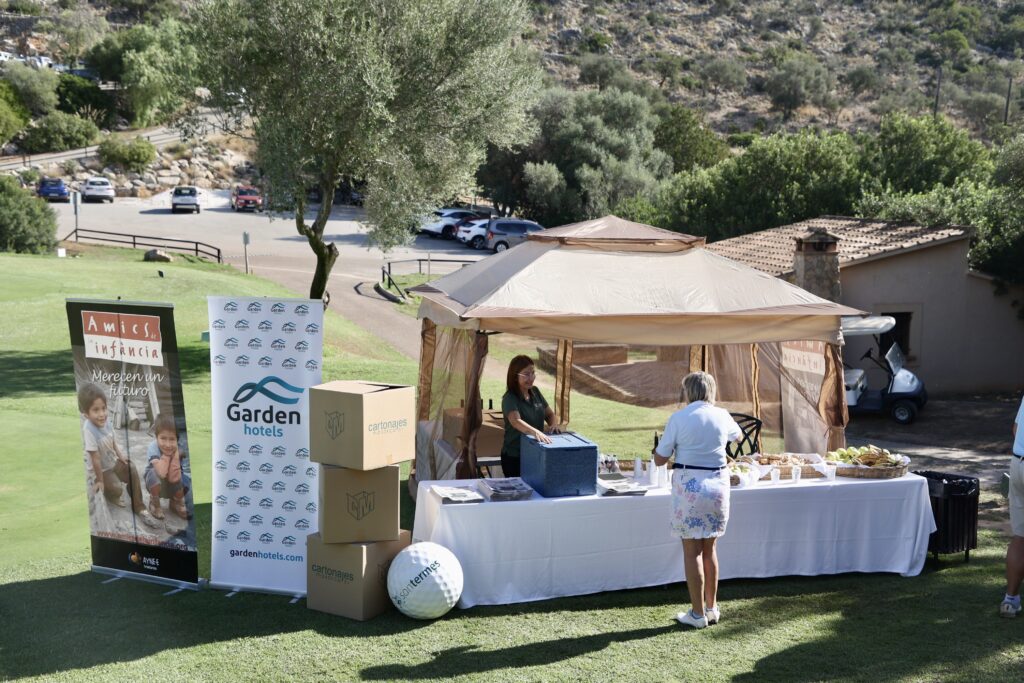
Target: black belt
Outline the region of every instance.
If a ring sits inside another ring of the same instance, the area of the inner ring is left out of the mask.
[[[1024,456],[1018,455],[1014,453],[1011,453],[1012,456],[1019,459],[1024,460]]]
[[[673,463],[673,469],[680,469],[684,470],[687,469],[705,471],[720,471],[726,469],[726,466],[714,467],[708,467],[689,465],[681,464],[677,463]]]

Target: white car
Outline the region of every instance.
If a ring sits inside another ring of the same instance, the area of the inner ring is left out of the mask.
[[[81,187],[81,195],[83,202],[94,201],[106,202],[107,201],[113,203],[115,196],[115,190],[113,186],[107,178],[99,177],[95,177],[87,180]]]
[[[457,208],[444,208],[434,212],[424,220],[419,231],[435,237],[443,237],[451,240],[455,235],[455,223],[465,218],[470,218],[478,216],[478,212]]]
[[[490,218],[482,218],[468,222],[459,226],[457,230],[456,238],[461,242],[475,249],[483,249],[486,244],[486,232]]]
[[[200,207],[199,200],[200,192],[195,186],[178,186],[172,191],[171,200],[171,212],[186,211],[200,213]]]

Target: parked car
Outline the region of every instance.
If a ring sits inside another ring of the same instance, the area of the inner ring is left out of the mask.
[[[232,189],[230,197],[230,205],[233,211],[247,210],[256,211],[263,211],[263,199],[258,188],[251,186],[237,186]]]
[[[475,249],[483,249],[486,244],[486,233],[490,218],[477,218],[475,219],[465,219],[457,224],[456,229],[456,238],[461,242]]]
[[[36,191],[37,196],[48,201],[70,202],[70,191],[61,178],[41,178],[38,184]]]
[[[492,218],[489,222],[486,234],[486,247],[495,252],[501,252],[524,241],[529,233],[541,231],[543,227],[535,222],[516,218]]]
[[[176,214],[179,210],[200,213],[199,197],[200,193],[196,187],[192,186],[178,186],[172,191],[171,200],[171,212]]]
[[[455,235],[455,224],[465,218],[477,218],[481,217],[477,211],[459,208],[442,208],[426,218],[420,227],[419,231],[435,237],[442,237],[446,239],[453,239]]]
[[[113,203],[115,196],[115,189],[108,179],[103,177],[94,177],[88,179],[81,187],[81,196],[83,202],[94,201],[106,202],[107,201]]]

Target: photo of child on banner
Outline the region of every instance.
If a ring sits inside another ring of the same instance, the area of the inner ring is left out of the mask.
[[[197,582],[197,548],[187,434],[171,308],[149,304],[135,305],[118,302],[67,302],[83,448],[82,453],[86,477],[94,566],[149,575],[157,580]]]

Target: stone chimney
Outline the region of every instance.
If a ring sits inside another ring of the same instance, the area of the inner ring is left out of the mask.
[[[818,296],[840,304],[841,292],[838,244],[839,238],[823,228],[811,228],[807,234],[795,238],[794,267],[794,284]]]

